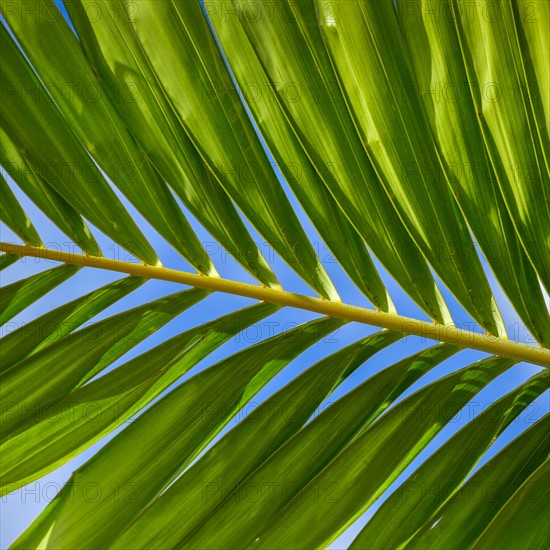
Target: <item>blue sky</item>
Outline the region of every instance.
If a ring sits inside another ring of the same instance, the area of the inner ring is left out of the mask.
[[[0,504],[0,548],[6,548],[32,521],[47,504],[75,469],[108,441],[109,436],[78,457],[39,481],[3,498]],[[249,304],[252,300],[226,295],[213,295],[180,316],[116,362],[116,366],[160,343],[171,336]],[[346,345],[379,329],[351,322],[331,337],[313,346],[294,361],[253,399],[257,403],[274,392],[310,365]],[[404,480],[415,467],[434,451],[438,446],[487,405],[539,370],[534,366],[519,364],[486,388],[474,400],[456,422],[452,422],[425,450],[399,479]],[[107,272],[83,269],[70,280],[27,309],[2,328],[3,334],[55,307],[119,277]],[[308,312],[284,309],[220,348],[189,373],[183,380],[221,359],[253,343],[316,317]],[[282,182],[312,243],[319,250],[321,261],[334,282],[344,302],[370,307],[369,303],[335,262],[286,185]],[[398,342],[369,361],[343,384],[329,400],[334,400],[377,371],[431,344],[410,336],[406,342]],[[45,243],[68,249],[68,240],[9,179],[16,194]],[[100,319],[180,289],[176,284],[155,281],[148,283],[104,312],[94,320]],[[226,278],[252,282],[250,276],[216,245],[211,237],[182,205],[202,243],[212,243],[213,259],[221,275]],[[181,257],[175,253],[123,197],[119,195],[157,251],[165,266],[190,271],[194,271]],[[537,418],[549,410],[548,396],[543,396],[511,426],[495,444],[481,465]],[[411,388],[405,396],[432,380],[486,356],[482,352],[464,351],[440,365]],[[488,276],[512,338],[524,340],[528,334],[489,271]],[[415,318],[427,318],[377,262],[379,269],[400,314]],[[26,258],[2,272],[2,285],[7,284],[36,272],[52,267],[53,263]],[[307,294],[313,293],[276,255],[272,262],[273,269],[286,289]],[[381,503],[381,499],[333,544],[332,548],[344,548]],[[445,288],[441,286],[457,325],[466,328],[473,321]],[[95,234],[106,256],[117,259],[118,249],[96,229]],[[2,224],[1,241],[20,242],[19,238]],[[261,249],[266,250],[263,239],[249,226]],[[229,424],[228,429],[235,425],[234,421]]]

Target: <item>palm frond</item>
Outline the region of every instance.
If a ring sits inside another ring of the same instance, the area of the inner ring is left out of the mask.
[[[548,414],[510,441],[510,429],[548,390],[550,359],[550,280],[549,70],[544,53],[549,44],[550,8],[546,0],[503,0],[469,10],[456,0],[337,0],[259,1],[213,0],[65,1],[66,19],[52,0],[0,3],[2,114],[0,124],[1,220],[11,243],[1,243],[2,309],[0,487],[4,496],[84,456],[69,481],[14,544],[12,548],[326,548],[351,527],[358,533],[350,548],[547,548]],[[228,345],[252,327],[297,310],[310,314],[290,329],[236,349]],[[58,297],[86,273],[126,274],[62,301]],[[456,414],[491,389],[497,399],[449,437]],[[535,345],[528,344],[506,325],[511,304]],[[327,355],[318,344],[341,329],[353,337]],[[71,242],[69,253],[53,246],[48,220]],[[498,498],[469,499],[471,487],[486,488],[499,484]],[[235,272],[212,254],[211,243],[234,258]],[[334,261],[334,270],[320,259],[317,235]],[[107,255],[113,245],[129,252],[122,262]],[[507,386],[522,361],[532,367]],[[416,304],[413,318],[404,304],[403,292]],[[477,328],[465,331],[459,325],[465,315]],[[30,261],[48,262],[48,269],[36,271]],[[246,298],[243,307],[226,296]],[[376,510],[363,526],[364,512]],[[54,308],[44,301],[57,295]]]

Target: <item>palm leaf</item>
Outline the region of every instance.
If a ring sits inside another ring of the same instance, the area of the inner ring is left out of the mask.
[[[518,413],[540,395],[548,389],[548,373],[544,372],[530,380],[489,407],[466,426],[432,456],[400,487],[391,496],[355,540],[351,548],[398,548],[408,541],[414,534],[414,530],[430,521],[447,499],[452,500],[454,492],[460,485],[480,457],[515,418]],[[433,495],[440,491],[445,486],[445,495],[438,498],[425,498],[426,494]],[[402,498],[416,487],[423,488],[408,498]],[[413,529],[408,533],[406,525],[411,524]]]
[[[471,545],[481,534],[490,522],[526,481],[547,459],[549,449],[548,434],[548,422],[550,418],[547,414],[542,421],[538,422],[517,438],[458,489],[451,499],[447,500],[430,522],[426,522],[410,542],[412,548],[445,548]],[[482,495],[496,487],[500,490],[488,505]],[[465,499],[471,500],[471,506],[463,506]]]
[[[0,220],[13,230],[23,241],[35,246],[44,246],[36,230],[17,200],[17,199],[8,185],[4,177],[0,175],[0,187],[4,201],[2,204],[0,212]]]
[[[549,71],[543,51],[549,40],[550,10],[546,1],[504,0],[465,11],[457,0],[442,0],[433,6],[421,0],[283,0],[271,6],[259,0],[65,1],[66,17],[52,0],[0,3],[2,105],[1,134],[2,241],[2,322],[0,486],[7,499],[65,464],[75,472],[25,532],[9,535],[14,548],[313,548],[339,544],[359,548],[542,548],[550,545],[547,527],[548,414],[511,439],[510,428],[531,409],[543,406],[550,364],[549,263]],[[455,416],[490,394],[493,402],[453,431]],[[499,499],[469,499],[472,485],[484,489],[499,483]],[[184,271],[182,257],[196,272]]]
[[[68,279],[78,271],[78,267],[71,265],[65,264],[16,282],[3,288],[0,300],[0,304],[2,312],[0,315],[0,323],[4,324],[37,300]]]

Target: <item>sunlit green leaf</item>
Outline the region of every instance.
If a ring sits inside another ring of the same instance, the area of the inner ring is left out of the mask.
[[[44,88],[5,29],[4,25],[0,25],[3,53],[0,59],[0,79],[6,92],[3,96],[3,113],[1,124],[22,157],[71,205],[101,230],[140,258],[153,265],[159,261],[152,248],[111,189],[94,163],[65,122]],[[24,91],[33,89],[35,93],[28,94]],[[17,166],[20,171],[24,168]]]
[[[545,372],[523,384],[487,408],[423,463],[387,500],[353,542],[351,549],[365,548],[371,550],[393,548],[401,548],[444,505],[446,500],[452,500],[454,492],[489,447],[520,413],[533,401],[549,388],[550,375]]]
[[[19,256],[11,254],[2,254],[0,257],[0,271],[8,267],[19,260],[20,258]]]
[[[0,325],[5,323],[39,299],[72,276],[80,269],[76,266],[70,265],[62,265],[13,283],[3,288],[0,294]]]
[[[400,21],[408,43],[417,80],[404,83],[405,93],[422,98],[431,126],[445,159],[449,172],[449,183],[462,210],[496,276],[525,324],[541,344],[548,346],[550,342],[550,316],[538,282],[537,275],[521,244],[499,189],[494,169],[490,162],[480,129],[480,119],[470,93],[463,93],[468,79],[462,55],[455,55],[461,48],[452,17],[426,17],[426,4],[419,0],[398,2]],[[494,83],[499,91],[502,83]]]
[[[201,372],[171,392],[128,426],[89,461],[75,472],[70,482],[13,548],[40,545],[44,541],[57,548],[73,548],[85,539],[87,547],[103,547],[131,522],[146,504],[168,486],[229,421],[260,389],[301,352],[343,324],[342,320],[322,318],[256,344]],[[83,494],[74,494],[70,487],[75,482],[85,485],[91,483],[98,488],[99,498],[93,502]],[[133,452],[138,444],[141,453]]]
[[[129,277],[109,284],[84,296],[57,308],[28,323],[11,331],[2,339],[0,368],[0,372],[4,372],[14,364],[36,351],[51,344],[75,330],[94,316],[143,284],[144,280],[137,277]]]
[[[546,415],[513,441],[467,481],[461,487],[445,504],[432,519],[410,540],[409,547],[419,550],[461,549],[469,546],[484,530],[491,520],[520,487],[542,464],[547,458],[550,451],[550,416]]]
[[[178,194],[196,217],[231,254],[264,284],[276,287],[280,286],[275,276],[219,182],[211,181],[216,177],[187,133],[185,125],[180,122],[141,49],[128,19],[115,10],[102,9],[102,16],[89,20],[86,13],[97,4],[83,0],[82,5],[73,3],[71,13],[83,47],[107,93],[142,149],[146,151],[159,172]]]
[[[311,367],[259,406],[253,406],[252,412],[175,482],[143,513],[134,522],[114,544],[116,548],[133,547],[148,548],[173,546],[186,534],[212,513],[221,501],[236,489],[239,483],[301,428],[312,415],[318,416],[317,409],[335,388],[371,356],[397,340],[398,334],[385,331],[363,339],[329,356]],[[231,451],[238,448],[247,449],[246,457]],[[253,486],[254,493],[263,487]],[[238,498],[240,491],[234,494]]]
[[[26,422],[27,416],[37,410],[47,414],[48,407],[53,407],[57,401],[84,384],[137,344],[182,312],[207,296],[209,292],[199,289],[192,289],[162,298],[116,315],[67,335],[53,344],[17,363],[4,372],[0,396],[5,408],[1,421],[3,437],[7,437],[13,431]]]
[[[353,441],[366,432],[373,423],[400,394],[433,367],[457,352],[456,348],[444,345],[434,347],[409,357],[375,375],[326,409],[307,426],[273,454],[267,461],[241,483],[242,487],[273,487],[277,492],[263,491],[255,500],[224,498],[223,492],[217,495],[218,507],[196,530],[182,539],[183,544],[230,548],[238,544],[244,545],[255,540],[257,534],[272,521],[279,511],[303,494],[303,489]],[[341,496],[339,481],[335,478],[304,495],[311,506],[315,499],[332,503]],[[399,408],[396,416],[403,420],[403,408]],[[315,524],[313,534],[319,525]]]
[[[42,414],[28,416],[18,430],[4,441],[0,447],[3,459],[0,468],[0,477],[2,484],[11,487],[19,486],[45,474],[65,462],[115,428],[127,422],[163,391],[210,353],[236,334],[275,311],[277,306],[264,303],[232,313],[212,322],[185,332],[133,359],[102,377],[75,390]]]
[[[497,548],[504,550],[514,550],[519,547],[532,548],[547,548],[550,544],[550,532],[547,521],[550,513],[550,490],[548,486],[548,480],[550,476],[550,460],[546,460],[524,483],[510,499],[488,526],[482,535],[473,544],[471,548],[477,550],[490,550]]]
[[[52,0],[23,0],[18,10],[4,9],[3,14],[25,53],[36,69],[39,77],[55,100],[68,124],[78,137],[88,153],[95,159],[108,176],[151,224],[162,235],[204,275],[216,275],[215,268],[169,190],[152,167],[148,158],[133,140],[108,98],[89,63],[78,45],[78,41]],[[37,18],[26,17],[26,10],[35,7],[44,15]],[[125,90],[119,90],[122,101],[133,98],[124,96]],[[47,62],[53,57],[58,60],[55,64]]]
[[[250,122],[247,114],[235,91],[234,87],[204,16],[199,1],[184,2],[144,0],[139,3],[139,12],[131,21],[142,47],[167,95],[192,141],[200,145],[206,161],[218,176],[228,194],[267,241],[268,245],[277,253],[307,282],[321,295],[330,299],[337,299],[338,295],[300,225]]]
[[[322,228],[330,211],[338,211],[338,205],[378,258],[406,291],[434,319],[443,323],[452,321],[424,259],[381,186],[378,176],[367,156],[357,132],[316,26],[313,2],[277,2],[269,15],[261,1],[251,0],[248,8],[264,17],[230,17],[227,9],[239,10],[237,3],[214,0],[206,3],[205,7],[241,89],[253,93],[258,89],[262,92],[257,100],[249,102],[260,128],[266,135],[283,172],[309,212],[320,203],[325,220],[318,216],[312,217]],[[327,191],[336,201],[323,196]],[[193,2],[180,4],[187,9]]]
[[[13,503],[47,479],[69,479],[23,533],[7,509],[6,545],[22,549],[305,549],[344,546],[390,550],[538,549],[549,547],[548,453],[550,443],[546,396],[550,364],[550,166],[550,3],[546,0],[504,0],[467,3],[456,0],[21,0],[0,2],[0,104],[1,226],[16,242],[0,242],[0,269],[8,268],[1,294],[0,487],[3,499]],[[491,402],[472,418],[464,417],[482,399]],[[265,324],[270,335],[251,344],[249,328],[261,336]]]
[[[101,256],[101,251],[89,228],[75,209],[52,187],[47,184],[46,179],[51,181],[57,177],[56,170],[51,166],[37,165],[33,166],[25,149],[19,150],[7,134],[4,129],[0,127],[0,163],[5,171],[40,209],[49,218],[78,246],[85,252],[93,255]]]
[[[480,5],[471,10],[469,17],[452,17],[458,29],[461,48],[468,51],[465,63],[469,87],[479,118],[488,153],[497,173],[498,183],[519,236],[530,259],[546,289],[550,292],[550,226],[547,222],[550,218],[550,176],[547,155],[550,148],[548,129],[541,116],[542,102],[536,81],[532,80],[533,70],[531,57],[526,50],[520,47],[523,41],[520,29],[524,26],[535,27],[530,32],[531,39],[548,43],[549,11],[538,3],[516,5],[510,0],[506,0],[484,10]],[[544,74],[539,69],[540,54],[534,54],[544,90]],[[450,0],[453,15],[459,10],[456,0]],[[520,26],[519,19],[525,19]]]
[[[6,181],[4,177],[0,174],[0,192],[2,195],[2,202],[0,205],[0,221],[4,222],[9,227],[27,244],[34,246],[42,246],[42,242],[35,228],[30,220],[25,213]]]
[[[253,503],[227,501],[222,514],[215,516],[182,542],[190,547],[211,548],[233,548],[239,538],[242,545],[263,548],[290,548],[298,546],[309,548],[325,545],[332,539],[382,493],[410,462],[472,397],[494,378],[511,366],[512,362],[491,358],[473,368],[461,370],[423,388],[396,406],[369,427],[358,434],[335,457],[319,451],[316,444],[300,448],[301,452],[293,460],[287,455],[282,466],[280,461],[287,451],[285,446],[247,479],[247,483],[275,482],[280,489],[273,498],[264,497]],[[296,447],[306,446],[307,438],[297,438]],[[351,416],[352,410],[348,406],[344,414]],[[321,414],[315,422],[320,423],[325,420]],[[245,509],[251,515],[242,515]],[[214,523],[221,527],[213,529]]]
[[[468,229],[451,195],[447,182],[446,167],[441,165],[437,147],[434,141],[418,95],[403,93],[407,85],[415,82],[407,56],[407,48],[402,38],[393,0],[362,0],[340,2],[335,16],[326,15],[330,3],[323,0],[315,0],[320,31],[341,85],[344,89],[364,147],[373,163],[381,182],[414,239],[445,284],[480,325],[493,335],[505,334],[505,327],[472,243]],[[317,50],[322,48],[320,38],[308,27],[307,32],[308,40]]]

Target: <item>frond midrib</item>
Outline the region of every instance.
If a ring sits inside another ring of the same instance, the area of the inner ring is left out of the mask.
[[[252,298],[282,306],[292,307],[346,320],[358,322],[401,333],[405,335],[412,335],[489,353],[540,366],[550,369],[550,349],[534,346],[436,323],[425,321],[352,305],[236,281],[190,273],[161,267],[113,260],[102,257],[78,254],[44,248],[6,243],[0,243],[0,250],[5,253],[51,260],[69,264],[95,268],[147,278],[183,284],[198,288]]]

